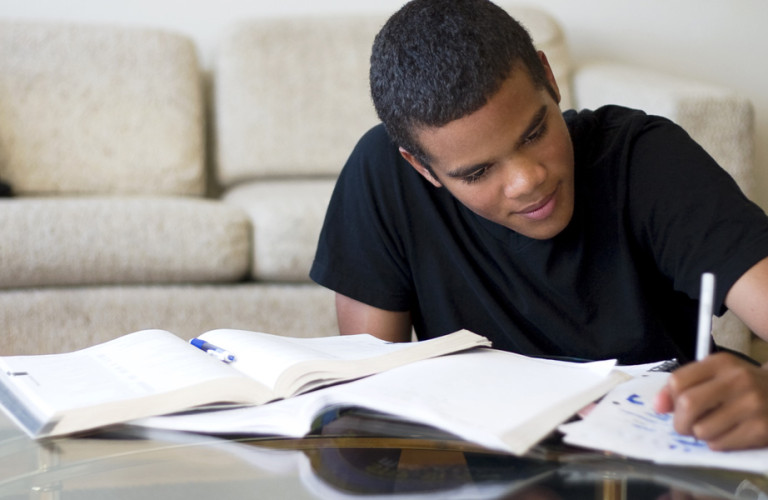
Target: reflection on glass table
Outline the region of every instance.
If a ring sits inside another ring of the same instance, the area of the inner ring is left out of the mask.
[[[18,431],[4,416],[0,416],[0,499],[199,499],[280,498],[301,499],[449,498],[558,499],[768,499],[768,478],[731,472],[659,466],[565,447],[554,436],[522,458],[488,451],[431,428],[352,411],[326,422],[315,434],[304,439],[253,438],[229,439],[173,432],[148,431],[124,427],[84,437],[35,442]]]

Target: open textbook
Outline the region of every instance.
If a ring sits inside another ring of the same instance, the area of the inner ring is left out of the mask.
[[[683,436],[674,431],[671,414],[659,414],[653,410],[653,399],[666,382],[670,373],[646,373],[618,386],[605,396],[584,419],[560,426],[565,442],[577,446],[611,452],[628,457],[653,461],[660,464],[728,469],[768,474],[768,449],[720,452],[710,450],[706,443],[689,436]]]
[[[198,406],[224,402],[257,405],[303,393],[322,386],[355,379],[424,359],[491,344],[487,339],[465,330],[427,341],[408,343],[387,343],[367,334],[314,338],[294,338],[247,331],[222,329],[208,332],[197,338],[226,352],[230,359],[225,363],[167,331],[147,330],[126,335],[108,342],[70,353],[26,356],[0,357],[0,403],[7,414],[31,436],[37,438],[74,433],[142,417],[179,411]]]
[[[139,420],[131,423],[139,426],[213,434],[261,434],[300,437],[309,433],[316,418],[333,408],[360,407],[415,422],[427,424],[488,448],[521,455],[583,407],[597,399],[629,376],[614,369],[615,360],[589,363],[574,363],[533,358],[493,349],[478,349],[410,364],[345,384],[325,388],[289,399],[257,407],[181,414]]]
[[[522,455],[556,428],[562,432],[566,443],[631,458],[684,467],[727,469],[768,475],[768,449],[722,452],[711,451],[705,443],[676,433],[672,427],[672,415],[655,413],[652,400],[667,380],[669,373],[649,370],[664,369],[659,363],[627,367],[614,367],[614,362],[574,363],[538,359],[490,349],[481,349],[423,361],[342,385],[327,388],[264,406],[223,411],[197,412],[143,419],[131,422],[134,426],[211,434],[304,436],[311,431],[316,418],[334,408],[361,407],[391,416],[388,426],[398,428],[398,419],[425,424],[490,449]],[[598,403],[585,419],[561,423],[598,398]]]

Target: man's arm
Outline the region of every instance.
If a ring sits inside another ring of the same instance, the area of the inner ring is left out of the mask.
[[[686,365],[671,375],[668,385],[660,393],[656,402],[656,410],[662,412],[675,411],[674,423],[675,429],[682,434],[692,435],[707,442],[711,448],[721,450],[761,447],[768,446],[768,365],[758,367],[725,353],[710,356],[701,362]],[[768,341],[768,257],[747,271],[732,287],[725,299],[726,304],[752,331]]]
[[[411,340],[411,317],[409,312],[389,311],[374,307],[337,293],[336,298],[336,307],[339,330],[342,335],[349,334],[368,333],[386,341],[397,342],[406,342]]]
[[[746,272],[732,287],[726,296],[725,302],[727,307],[747,325],[752,331],[768,342],[768,258],[765,258]]]

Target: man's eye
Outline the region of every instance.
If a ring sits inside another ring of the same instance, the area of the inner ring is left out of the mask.
[[[470,174],[466,176],[462,179],[465,183],[470,184],[475,182],[479,180],[483,177],[490,167],[491,166],[483,166],[474,171]]]
[[[547,127],[546,123],[544,123],[531,134],[525,138],[524,143],[527,145],[535,143],[545,135],[547,131]]]

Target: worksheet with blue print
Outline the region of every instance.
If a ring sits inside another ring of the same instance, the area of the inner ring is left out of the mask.
[[[675,432],[673,425],[673,414],[658,414],[653,407],[654,398],[665,384],[670,374],[649,372],[621,384],[607,394],[593,410],[582,420],[560,426],[567,444],[608,451],[632,458],[644,459],[664,464],[708,467],[768,473],[768,449],[751,450],[732,452],[718,452],[710,450],[705,442]]]

